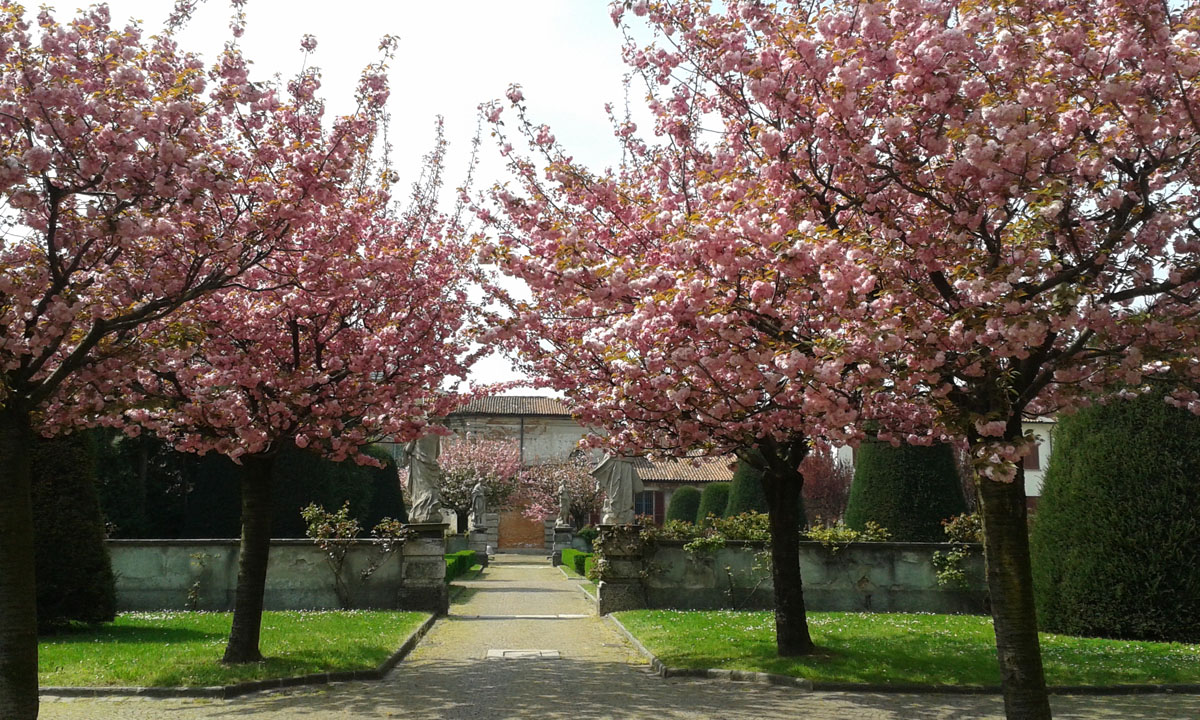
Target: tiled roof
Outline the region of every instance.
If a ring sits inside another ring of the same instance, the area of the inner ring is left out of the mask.
[[[517,415],[562,416],[569,417],[570,414],[558,399],[544,396],[486,396],[473,400],[452,415]]]
[[[700,459],[698,466],[687,460],[676,459],[654,460],[643,458],[636,458],[633,463],[640,479],[645,482],[689,483],[728,482],[732,480],[733,472],[729,466],[733,459],[729,457]]]

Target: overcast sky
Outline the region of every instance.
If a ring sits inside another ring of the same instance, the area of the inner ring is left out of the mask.
[[[620,157],[603,106],[609,101],[621,108],[625,95],[621,77],[628,71],[620,56],[621,34],[612,24],[605,0],[460,0],[456,2],[370,2],[314,0],[248,0],[246,33],[240,42],[246,56],[254,62],[254,78],[295,75],[305,61],[299,44],[305,33],[315,35],[319,43],[309,62],[320,67],[329,110],[336,113],[352,110],[354,85],[362,68],[378,58],[378,42],[385,33],[399,37],[399,47],[390,68],[393,158],[403,180],[415,180],[419,160],[431,147],[435,117],[443,114],[450,151],[447,162],[448,184],[451,189],[465,176],[469,147],[477,125],[477,107],[481,102],[502,98],[510,83],[522,84],[532,120],[546,123],[576,159],[596,168],[617,164]],[[226,0],[206,0],[179,39],[181,46],[212,59],[229,37],[230,6]],[[133,17],[141,21],[149,34],[160,30],[172,4],[169,0],[110,0],[114,25]],[[504,176],[495,143],[485,135],[474,187],[485,188]],[[507,361],[494,357],[476,367],[475,380],[490,382],[516,378]],[[75,0],[50,0],[60,21],[86,3]],[[39,2],[31,0],[28,7],[33,13]]]

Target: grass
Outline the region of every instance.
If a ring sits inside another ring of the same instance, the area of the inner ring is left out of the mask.
[[[956,685],[967,686],[998,685],[1000,681],[990,617],[968,615],[809,613],[809,625],[818,653],[804,658],[779,658],[775,651],[773,614],[766,612],[641,610],[616,613],[622,623],[668,667],[740,669],[804,677],[816,682]],[[1200,683],[1200,645],[1081,638],[1042,633],[1041,644],[1047,682],[1052,685],[1089,685]]]
[[[584,591],[596,598],[597,592],[597,586],[592,580],[575,572],[571,567],[564,564],[557,566],[570,578],[577,578],[583,580],[580,584]]]
[[[106,625],[76,629],[39,639],[39,679],[42,686],[176,686],[201,687],[322,672],[374,669],[389,656],[429,617],[428,613],[379,611],[316,611],[312,612],[265,612],[263,618],[260,648],[266,658],[264,662],[228,666],[220,664],[232,619],[231,613],[181,612],[127,613]]]

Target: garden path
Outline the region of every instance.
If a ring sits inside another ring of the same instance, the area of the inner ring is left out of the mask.
[[[531,718],[692,720],[714,718],[838,720],[982,720],[1002,717],[1002,702],[995,696],[846,693],[814,693],[752,684],[688,679],[662,679],[652,675],[630,645],[605,621],[594,615],[594,605],[577,587],[579,581],[567,579],[540,556],[500,555],[480,577],[466,581],[447,618],[440,619],[415,651],[381,683],[354,682],[273,692],[226,700],[80,699],[43,701],[42,720],[222,720],[252,718],[267,720],[301,720]],[[1158,696],[1054,697],[1053,702],[1057,720],[1109,719],[1168,720],[1200,717],[1200,696]],[[504,650],[558,651],[559,657],[488,657]]]

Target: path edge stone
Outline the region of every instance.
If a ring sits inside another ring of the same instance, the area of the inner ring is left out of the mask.
[[[597,601],[597,597],[588,592],[582,584],[589,581],[585,578],[569,572],[565,569],[565,565],[560,565],[555,568],[569,581],[571,581],[576,589],[585,596],[592,605],[594,610]]]
[[[90,687],[48,686],[39,688],[39,696],[51,698],[147,697],[160,698],[227,699],[266,690],[352,681],[378,681],[384,679],[390,671],[414,649],[442,615],[432,614],[410,634],[401,646],[374,669],[332,672],[250,681],[228,685],[191,688],[185,687]]]

